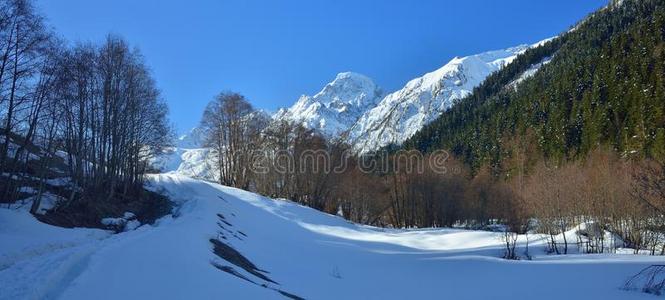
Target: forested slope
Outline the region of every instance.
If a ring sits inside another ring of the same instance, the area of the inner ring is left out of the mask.
[[[489,77],[472,95],[464,99],[405,143],[405,147],[428,151],[441,148],[451,150],[455,155],[460,156],[475,169],[488,164],[497,170],[504,166],[516,146],[525,144],[537,145],[537,153],[550,160],[559,161],[583,157],[592,150],[602,145],[608,145],[622,155],[661,160],[665,158],[665,45],[665,3],[660,0],[616,2],[590,16],[568,32],[541,47],[527,51],[510,65]],[[543,66],[532,76],[512,85],[528,68],[551,57],[551,61]]]

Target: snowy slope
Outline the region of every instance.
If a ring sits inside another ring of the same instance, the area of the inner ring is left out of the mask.
[[[0,283],[0,299],[286,299],[285,293],[309,299],[424,299],[439,298],[462,299],[649,299],[653,297],[620,289],[627,277],[662,259],[658,257],[623,255],[584,255],[550,256],[543,253],[542,240],[531,236],[532,261],[508,261],[500,259],[502,249],[499,233],[446,229],[396,230],[355,225],[342,219],[282,200],[273,200],[243,191],[172,174],[164,174],[151,177],[151,188],[169,194],[179,205],[176,214],[160,219],[155,226],[145,225],[134,231],[113,235],[98,230],[53,228],[39,223],[24,212],[0,209]],[[254,275],[230,261],[215,254],[211,239],[222,242],[230,253],[238,253],[259,270]],[[235,270],[235,275],[221,269]]]
[[[482,83],[490,74],[499,70],[511,62],[519,55],[531,47],[539,46],[550,39],[531,45],[522,45],[508,49],[492,51],[460,58],[455,58],[442,67],[421,77],[411,80],[401,89],[388,95],[375,107],[365,112],[351,128],[349,135],[349,142],[354,145],[355,150],[362,153],[377,150],[390,144],[400,144],[413,135],[424,126],[434,120],[444,111],[454,105],[455,101],[471,94],[473,89]]]
[[[551,61],[552,57],[546,57],[540,62],[531,66],[531,67],[518,76],[515,80],[508,84],[508,87],[516,89],[521,82],[535,75],[538,70],[543,66],[547,64]]]
[[[161,154],[151,159],[150,164],[152,168],[162,173],[173,173],[215,182],[219,180],[219,174],[216,169],[217,159],[216,151],[210,148],[205,145],[205,131],[199,127],[195,127],[186,134],[179,137],[176,141],[174,147],[169,147]],[[270,114],[262,110],[257,110],[244,117],[263,124],[268,125],[271,119]]]
[[[172,147],[165,150],[163,154],[154,158],[151,163],[153,167],[161,172],[168,173],[173,173],[191,177],[212,181],[217,181],[219,177],[215,167],[217,159],[214,151],[209,148],[190,148]]]
[[[153,158],[151,162],[152,167],[162,172],[166,173],[171,172],[191,177],[214,181],[218,180],[218,176],[215,170],[216,156],[212,150],[204,147],[204,141],[203,132],[198,127],[194,127],[188,134],[180,136],[176,142],[174,147],[169,147],[160,155]]]
[[[313,96],[303,95],[291,108],[279,110],[272,118],[300,124],[307,128],[317,130],[325,136],[329,138],[335,137],[349,129],[364,112],[376,105],[383,95],[382,90],[369,78],[360,74],[350,72],[338,73],[334,80],[326,85],[320,92]]]

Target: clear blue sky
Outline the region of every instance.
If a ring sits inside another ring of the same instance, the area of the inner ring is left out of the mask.
[[[180,133],[196,125],[207,102],[223,89],[240,92],[249,98],[255,107],[271,111],[291,105],[302,94],[314,94],[341,71],[353,71],[368,75],[387,91],[397,90],[409,80],[439,67],[455,56],[461,56],[537,41],[560,33],[591,12],[605,4],[608,0],[566,0],[552,1],[530,0],[432,0],[428,1],[394,0],[294,0],[272,1],[242,0],[114,0],[110,1],[82,0],[37,0],[38,7],[58,33],[71,41],[100,41],[110,32],[123,36],[133,45],[140,47],[171,109],[171,118]]]

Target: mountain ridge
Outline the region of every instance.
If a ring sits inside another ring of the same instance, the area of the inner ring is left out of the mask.
[[[353,72],[339,73],[335,79],[314,96],[301,96],[291,108],[282,109],[273,115],[273,119],[292,122],[317,131],[327,138],[348,143],[357,154],[371,152],[392,144],[400,144],[413,135],[424,126],[436,119],[440,114],[454,105],[456,100],[466,97],[491,74],[501,69],[529,48],[538,47],[553,38],[549,38],[530,45],[524,44],[504,49],[494,50],[467,56],[454,58],[439,68],[407,82],[401,89],[385,94],[369,77]],[[345,79],[351,79],[364,84],[339,84]],[[367,97],[372,89],[379,92],[373,93],[374,97]],[[363,85],[367,88],[357,88]],[[350,86],[351,90],[344,90]],[[342,109],[335,110],[335,106]]]

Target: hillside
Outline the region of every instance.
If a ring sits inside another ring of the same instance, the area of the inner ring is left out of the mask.
[[[217,161],[215,153],[208,147],[204,147],[204,134],[200,128],[196,127],[191,130],[186,134],[179,136],[173,146],[163,150],[161,154],[151,159],[150,164],[152,168],[161,173],[171,172],[191,177],[213,181],[218,181],[220,177],[216,173],[215,165]]]
[[[469,96],[406,142],[405,147],[428,151],[435,149],[450,149],[455,154],[462,157],[475,169],[488,164],[499,170],[513,151],[517,151],[517,145],[537,145],[537,153],[532,153],[532,157],[542,156],[555,161],[582,158],[600,145],[607,145],[625,157],[664,159],[665,139],[665,37],[665,4],[661,1],[622,1],[596,12],[570,31],[544,46],[526,52],[507,67],[491,76]],[[519,80],[519,76],[544,60],[550,61],[528,78]]]
[[[501,292],[519,281],[520,297],[544,299],[561,299],[563,295],[591,299],[623,299],[648,296],[620,289],[628,276],[657,261],[660,257],[613,254],[550,256],[544,252],[543,237],[530,236],[533,261],[507,261],[499,258],[502,254],[501,233],[452,229],[430,229],[408,230],[384,229],[358,225],[284,200],[273,200],[240,190],[174,175],[155,175],[150,178],[150,188],[169,194],[179,205],[174,213],[161,219],[153,225],[145,225],[135,230],[115,235],[96,229],[64,229],[39,223],[25,211],[0,209],[0,239],[8,245],[0,248],[0,279],[3,283],[0,299],[36,298],[67,299],[184,298],[304,298],[308,299],[373,298],[388,299],[427,298],[445,291],[446,295],[458,299],[514,299],[513,294]],[[520,236],[519,251],[523,251],[524,236]]]

